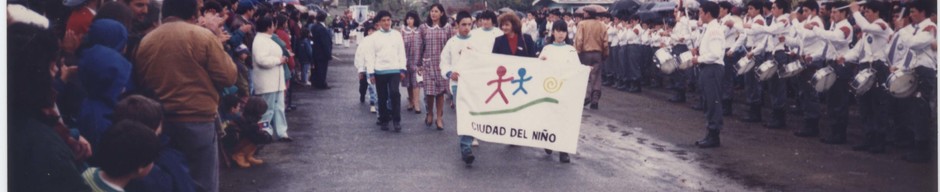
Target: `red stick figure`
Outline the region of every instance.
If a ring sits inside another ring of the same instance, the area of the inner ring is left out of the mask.
[[[489,81],[487,84],[488,86],[494,83],[498,84],[496,89],[488,98],[485,102],[487,105],[493,97],[498,93],[502,98],[504,101],[504,103],[508,104],[508,100],[501,88],[501,83],[504,82],[511,82],[514,78],[515,77],[510,77],[506,79],[501,78],[506,74],[506,68],[502,66],[499,66],[496,72],[498,76],[498,78],[494,80]]]

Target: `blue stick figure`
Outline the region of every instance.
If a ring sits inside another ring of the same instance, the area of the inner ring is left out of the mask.
[[[517,83],[520,85],[519,86],[513,93],[513,95],[515,95],[520,91],[527,95],[528,94],[526,89],[524,87],[523,83],[527,81],[529,81],[534,77],[526,77],[526,69],[524,68],[520,68],[518,71],[520,78],[516,80],[512,80],[511,83]]]

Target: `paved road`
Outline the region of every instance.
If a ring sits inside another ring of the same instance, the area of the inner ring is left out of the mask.
[[[703,134],[703,113],[687,108],[687,104],[672,104],[665,101],[666,93],[659,91],[648,91],[641,94],[630,94],[606,90],[600,110],[586,110],[583,117],[579,150],[570,164],[560,164],[556,156],[547,155],[540,149],[516,147],[484,142],[475,151],[478,160],[469,169],[459,159],[453,109],[445,111],[445,131],[439,131],[422,125],[423,115],[403,113],[404,130],[400,133],[380,131],[367,105],[358,102],[357,81],[351,62],[353,48],[337,47],[329,78],[333,89],[324,91],[303,89],[294,94],[299,110],[288,113],[289,132],[295,141],[291,143],[276,143],[265,146],[258,154],[267,164],[246,169],[222,168],[222,191],[937,191],[936,163],[928,165],[909,164],[899,160],[900,150],[893,149],[887,154],[873,155],[851,151],[848,146],[828,146],[814,140],[793,137],[790,133],[799,124],[798,117],[791,117],[789,130],[769,130],[727,117],[722,149],[696,149],[691,143]]]

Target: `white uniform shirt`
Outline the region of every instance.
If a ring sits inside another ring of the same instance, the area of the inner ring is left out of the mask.
[[[693,20],[690,20],[685,16],[679,18],[672,30],[670,37],[673,43],[677,44],[689,45],[691,41],[692,27],[697,21]]]
[[[606,34],[608,37],[608,42],[612,43],[611,44],[611,46],[616,46],[619,44],[620,38],[619,34],[621,30],[619,30],[616,26],[612,25],[608,25],[607,28]],[[552,43],[550,42],[545,42],[546,45]]]
[[[742,46],[748,48],[763,49],[767,41],[765,33],[756,32],[766,29],[766,24],[764,17],[759,15],[752,17],[746,17],[744,22],[751,25],[751,29],[745,29],[742,25],[734,24],[735,30],[742,32],[745,36],[736,40],[734,46],[732,46],[732,49],[736,49]]]
[[[626,36],[628,40],[628,44],[635,44],[637,45],[642,43],[641,35],[645,33],[645,30],[639,25],[641,24],[635,24],[633,28],[629,32]]]
[[[751,32],[759,34],[764,34],[768,39],[766,42],[768,46],[759,46],[755,47],[756,51],[763,52],[772,52],[781,50],[785,50],[785,43],[779,41],[779,37],[783,36],[786,40],[788,38],[790,26],[789,19],[789,14],[782,14],[781,16],[775,17],[770,21],[770,26],[755,28],[752,25]]]
[[[906,41],[910,49],[916,56],[913,63],[911,65],[926,67],[932,69],[936,69],[937,64],[936,57],[936,51],[931,48],[931,44],[936,42],[936,25],[928,18],[917,24],[914,24],[914,31],[911,38]]]
[[[698,46],[699,48],[699,56],[696,57],[699,64],[713,64],[724,65],[723,60],[725,55],[724,46],[726,30],[730,30],[726,26],[719,24],[717,20],[713,20],[705,26],[705,31]]]
[[[892,66],[896,66],[900,68],[904,68],[903,67],[905,56],[909,51],[909,46],[906,45],[906,40],[909,40],[913,35],[914,29],[913,25],[908,25],[895,32],[890,38],[887,45],[886,49],[884,49],[887,63]],[[915,66],[908,66],[911,67],[917,67]]]
[[[813,16],[802,22],[800,26],[794,26],[802,37],[803,43],[802,41],[803,54],[811,56],[813,60],[826,59],[821,56],[826,43],[823,39],[819,37],[815,31],[810,29],[805,29],[803,25],[810,23],[815,23],[818,25],[813,28],[816,29],[824,29],[824,24],[820,18],[816,16]]]
[[[720,26],[725,26],[724,35],[724,41],[722,44],[724,49],[728,49],[732,48],[735,44],[738,38],[741,38],[740,34],[738,30],[735,30],[742,24],[742,20],[739,17],[728,14],[723,17],[718,21]],[[732,27],[728,27],[724,24],[729,21],[734,23]]]
[[[830,27],[830,30],[824,30],[820,27],[814,28],[813,31],[823,40],[827,41],[829,48],[827,49],[823,49],[819,54],[827,59],[834,59],[845,54],[849,49],[849,44],[854,36],[851,24],[849,23],[847,19],[845,19],[839,22],[838,22]],[[824,51],[826,55],[822,55]]]
[[[860,63],[879,61],[885,61],[885,53],[883,50],[888,43],[888,38],[893,32],[889,25],[881,19],[878,19],[873,22],[868,22],[860,13],[856,12],[853,15],[857,24],[861,29],[864,34],[863,36],[853,48],[843,56],[846,61],[856,61]]]

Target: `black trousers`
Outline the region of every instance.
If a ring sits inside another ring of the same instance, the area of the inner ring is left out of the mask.
[[[736,74],[736,70],[734,69],[734,65],[743,57],[744,53],[736,51],[730,57],[726,55],[723,59],[724,64],[724,71],[722,79],[723,88],[722,92],[721,99],[726,100],[732,100],[734,95],[734,86]],[[725,52],[729,51],[725,48]]]
[[[368,78],[365,77],[359,80],[359,87],[358,89],[360,97],[364,97],[367,93],[368,87]]]
[[[329,62],[327,61],[318,61],[314,62],[314,69],[312,69],[311,82],[313,86],[318,87],[324,87],[328,86],[326,82],[326,77],[329,64]]]
[[[802,109],[804,119],[809,120],[818,120],[821,115],[821,106],[820,93],[817,92],[809,82],[813,77],[816,71],[826,65],[826,61],[814,61],[807,65],[806,65],[804,70],[795,78],[800,78],[796,81],[799,88],[800,106]]]
[[[399,73],[390,74],[376,75],[375,74],[376,84],[375,83],[378,100],[378,105],[379,121],[384,123],[385,122],[393,121],[397,123],[401,121],[400,110],[400,101],[401,97],[399,89],[401,77]]]
[[[923,67],[918,67],[914,69],[917,76],[918,92],[913,96],[897,99],[899,116],[899,124],[911,130],[914,134],[914,140],[920,142],[936,139],[936,128],[931,126],[931,120],[935,112],[931,106],[931,102],[935,102],[936,94],[935,88],[937,79],[936,74],[936,70]]]
[[[689,83],[688,80],[690,75],[691,77],[692,70],[690,67],[689,69],[683,70],[678,69],[669,75],[672,81],[673,86],[673,90],[680,94],[684,94]],[[687,46],[682,44],[672,47],[671,53],[676,60],[679,60],[679,55],[689,50]]]
[[[873,134],[886,134],[888,123],[889,110],[891,103],[889,102],[893,100],[882,85],[887,79],[889,73],[888,68],[882,61],[878,61],[874,62],[869,62],[858,64],[859,71],[870,68],[875,69],[874,84],[870,89],[862,95],[858,95],[859,112],[861,113],[861,117],[866,133]]]
[[[845,135],[846,128],[848,123],[849,109],[852,97],[849,84],[854,77],[854,66],[850,65],[845,65],[833,64],[836,62],[830,61],[829,62],[837,75],[837,77],[832,87],[825,93],[826,95],[827,111],[832,123],[831,125],[833,133]]]
[[[763,53],[755,54],[752,58],[755,63],[754,67],[751,71],[747,72],[743,75],[745,86],[745,100],[748,105],[757,106],[761,106],[763,103],[763,88],[762,83],[759,79],[757,75],[757,68],[767,60],[767,54]]]
[[[723,125],[723,108],[721,102],[721,96],[724,84],[722,84],[722,77],[724,77],[724,69],[722,65],[714,64],[699,64],[698,68],[700,69],[699,78],[700,86],[701,84],[702,100],[704,100],[707,125],[707,130],[721,130]]]

